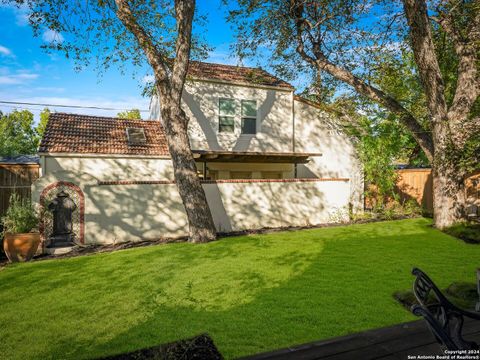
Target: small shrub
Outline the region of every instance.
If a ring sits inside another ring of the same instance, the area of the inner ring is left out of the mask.
[[[390,207],[385,209],[381,215],[383,215],[382,218],[386,220],[392,220],[396,218],[398,213],[396,208],[394,207]]]
[[[480,224],[474,224],[463,222],[452,225],[452,226],[445,229],[444,228],[444,232],[450,235],[461,239],[468,243],[473,243],[477,244],[480,243]]]
[[[410,199],[405,202],[402,207],[404,216],[411,217],[420,216],[423,214],[423,210],[421,206],[414,199]]]
[[[402,203],[397,199],[393,199],[385,204],[379,203],[373,207],[372,212],[372,217],[381,220],[391,220],[408,217],[407,218],[422,216],[422,209],[415,200],[412,199]]]
[[[349,211],[348,209],[344,208],[335,208],[334,211],[329,214],[329,222],[334,223],[348,223],[350,218]]]
[[[372,212],[366,211],[362,211],[364,212],[353,212],[350,214],[350,218],[352,222],[361,222],[368,221],[374,219],[374,216]]]
[[[4,228],[4,233],[25,233],[30,232],[38,227],[38,215],[29,199],[21,199],[19,195],[15,193],[13,193],[10,198],[10,204],[5,215],[1,220]]]

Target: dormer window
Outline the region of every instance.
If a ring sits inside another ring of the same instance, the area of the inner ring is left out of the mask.
[[[131,128],[126,128],[127,139],[129,145],[144,145],[146,144],[146,140],[145,133],[143,128],[137,128],[129,127]]]
[[[235,100],[231,99],[219,99],[219,132],[227,132],[234,133],[235,111]]]
[[[255,100],[242,100],[241,103],[241,133],[244,134],[256,134],[257,114],[257,106]]]

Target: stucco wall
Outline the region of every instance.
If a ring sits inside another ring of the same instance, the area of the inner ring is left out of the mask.
[[[357,158],[355,149],[351,139],[339,130],[335,116],[305,102],[294,100],[291,92],[272,89],[266,89],[198,81],[187,82],[183,96],[185,110],[190,119],[190,136],[192,148],[206,150],[261,151],[270,151],[322,153],[322,156],[312,157],[310,163],[297,165],[297,178],[332,178],[345,177],[351,179],[351,203],[357,211],[363,209],[363,176],[361,164]],[[218,98],[257,99],[261,105],[259,107],[260,130],[255,137],[240,135],[240,117],[236,119],[236,134],[218,133]],[[151,118],[159,118],[159,106],[157,98],[153,98],[151,105]],[[292,173],[285,173],[285,178],[293,177]],[[225,172],[217,178],[227,178]]]
[[[268,227],[305,226],[332,222],[339,209],[345,210],[348,206],[350,187],[348,181],[322,181],[302,182],[267,181],[269,182],[230,182],[207,184],[203,185],[217,230],[221,232],[225,232]]]
[[[281,151],[288,152],[293,150],[292,100],[292,92],[283,90],[257,88],[199,81],[188,81],[185,86],[183,94],[183,108],[191,120],[189,124],[189,135],[192,148],[204,150],[249,151]],[[219,98],[236,99],[237,114],[235,118],[235,133],[218,133]],[[257,135],[241,135],[241,129],[240,100],[257,100]],[[160,119],[158,99],[154,96],[151,103],[151,119]]]
[[[183,206],[179,195],[174,184],[152,185],[148,184],[126,185],[99,185],[99,179],[91,175],[60,171],[62,172],[50,173],[40,178],[32,186],[32,200],[38,204],[40,199],[40,195],[44,188],[59,181],[68,181],[80,187],[85,197],[85,243],[110,243],[128,241],[147,240],[184,235],[187,223]]]
[[[315,107],[300,101],[295,101],[295,150],[298,152],[311,152],[320,153],[323,155],[312,157],[308,164],[299,164],[297,167],[297,177],[302,178],[350,178],[351,182],[351,201],[355,209],[363,209],[363,174],[361,164],[357,156],[353,141],[344,133],[339,128],[336,118],[332,115]]]
[[[116,242],[146,240],[187,235],[187,219],[175,184],[129,184],[101,185],[98,180],[90,174],[81,174],[62,171],[48,174],[38,179],[33,185],[32,198],[38,205],[41,192],[49,185],[59,181],[68,181],[80,187],[85,195],[85,243],[112,243]],[[332,214],[338,213],[338,209],[348,207],[350,187],[348,181],[315,181],[309,182],[299,181],[293,182],[285,181],[228,182],[207,183],[203,184],[216,226],[218,231],[232,231],[270,227],[311,225],[332,221]]]
[[[90,174],[99,180],[173,180],[173,167],[170,159],[139,157],[120,157],[96,155],[94,156],[71,154],[67,156],[54,155],[54,156],[47,155],[41,159],[42,167],[42,173],[47,174],[60,171],[67,171],[80,174],[86,173]]]

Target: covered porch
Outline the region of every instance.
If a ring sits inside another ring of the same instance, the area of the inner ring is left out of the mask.
[[[201,179],[208,180],[233,179],[288,179],[297,178],[296,165],[308,163],[312,157],[318,157],[323,155],[319,153],[279,152],[251,152],[219,151],[192,150],[196,162],[199,175]]]

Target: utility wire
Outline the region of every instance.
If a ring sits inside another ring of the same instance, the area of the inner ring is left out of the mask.
[[[55,107],[71,108],[88,109],[104,110],[117,111],[123,111],[128,109],[122,108],[110,108],[102,107],[90,106],[72,105],[52,104],[40,103],[20,102],[6,101],[0,100],[0,104],[22,105],[38,106]],[[149,112],[149,110],[138,110],[141,112]]]
[[[129,109],[123,108],[107,108],[91,106],[70,105],[52,104],[36,103],[22,102],[18,102],[6,101],[0,100],[0,104],[11,104],[6,106],[13,108],[12,104],[15,105],[38,106],[71,108],[88,109],[104,110],[115,111],[124,111]],[[413,134],[430,133],[433,131],[427,130],[414,132],[406,130],[408,133]],[[149,110],[138,110],[141,112],[149,112]],[[34,109],[32,110],[42,110],[40,109]]]

